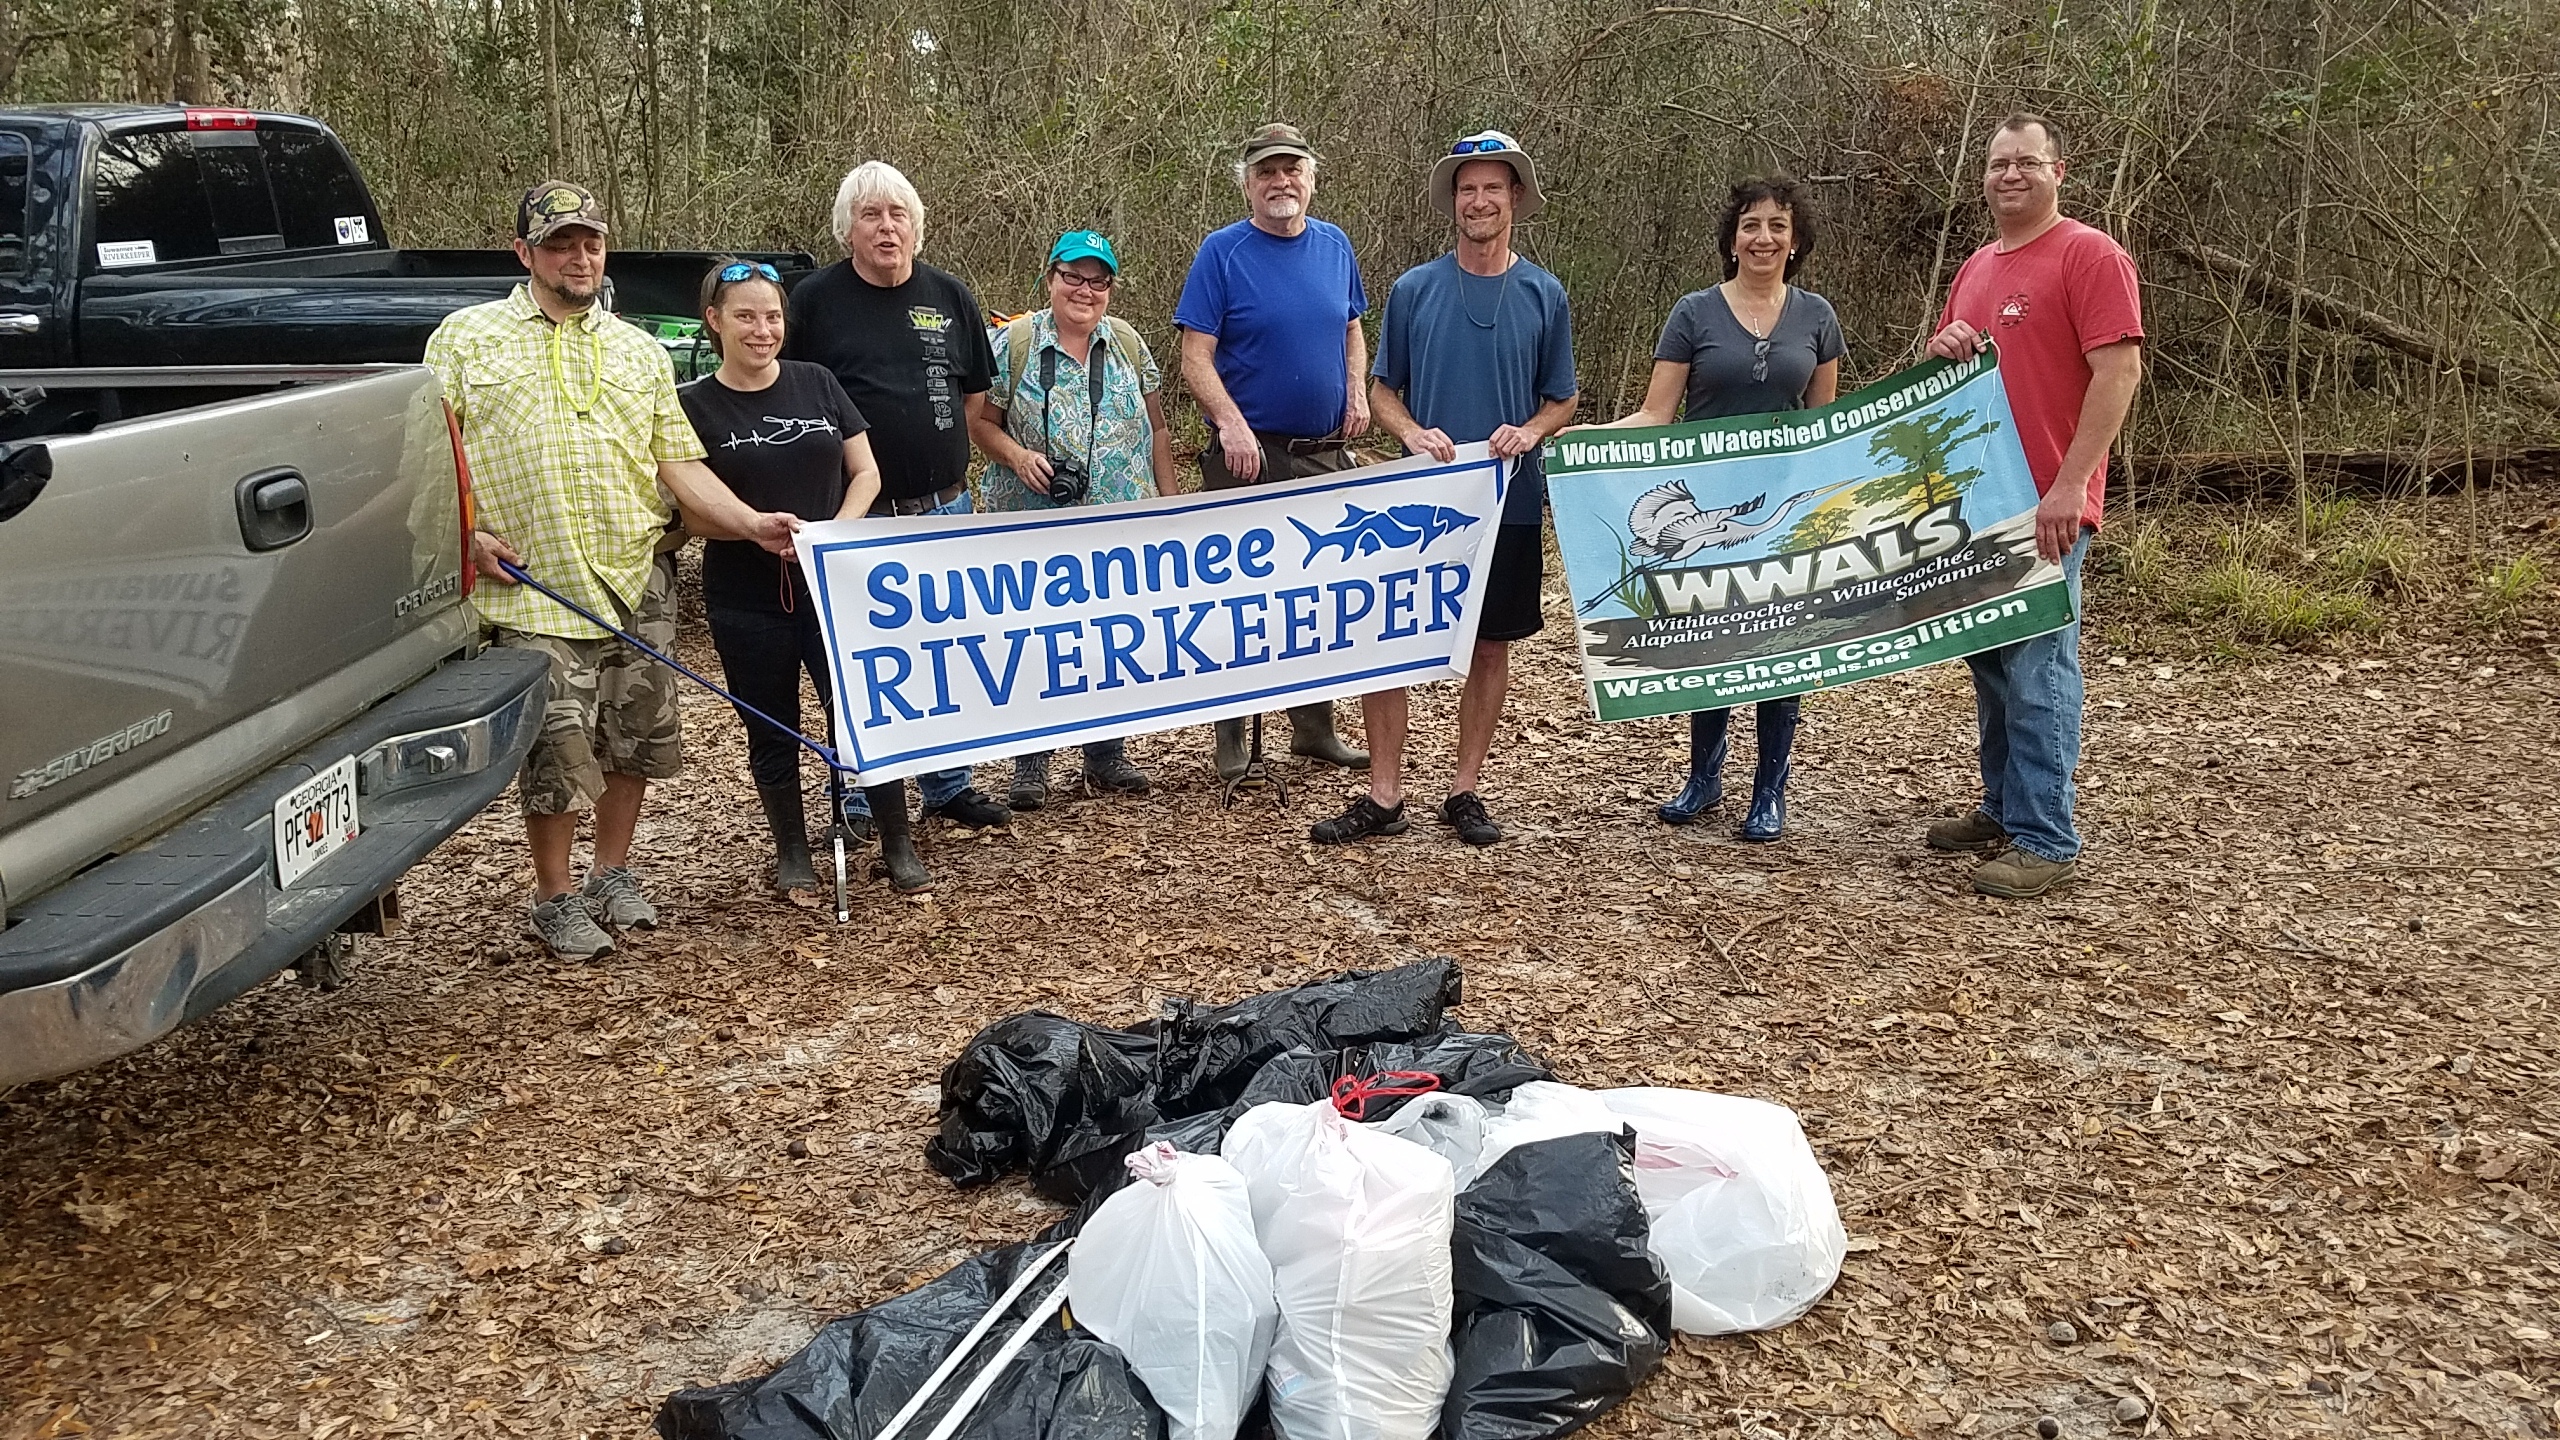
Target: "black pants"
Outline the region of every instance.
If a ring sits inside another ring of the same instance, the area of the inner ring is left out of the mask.
[[[794,728],[801,729],[801,674],[805,670],[820,697],[820,739],[828,728],[826,698],[831,694],[829,664],[812,597],[805,596],[796,612],[711,608],[708,612],[710,632],[728,689],[738,698]],[[797,785],[802,748],[798,741],[773,726],[741,712],[748,736],[750,772],[758,786]]]

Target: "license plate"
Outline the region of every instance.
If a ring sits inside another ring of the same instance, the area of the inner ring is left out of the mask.
[[[289,888],[359,835],[357,800],[356,758],[349,755],[288,793],[274,807],[275,853],[279,888]]]

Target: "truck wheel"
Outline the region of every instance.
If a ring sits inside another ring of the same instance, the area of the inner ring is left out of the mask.
[[[301,957],[295,965],[298,977],[305,988],[321,992],[333,992],[343,987],[350,977],[358,937],[351,933],[333,932]]]

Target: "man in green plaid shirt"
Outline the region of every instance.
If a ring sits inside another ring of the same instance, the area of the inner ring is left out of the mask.
[[[606,929],[654,925],[657,917],[629,867],[629,849],[649,779],[674,777],[681,763],[674,676],[626,642],[503,574],[502,559],[663,651],[674,646],[673,557],[659,551],[677,511],[694,535],[754,540],[778,554],[791,553],[794,517],[749,509],[701,463],[705,452],[677,399],[670,360],[655,340],[596,305],[604,276],[607,224],[593,196],[581,186],[546,180],[520,202],[515,249],[529,276],[508,298],[455,312],[438,328],[425,353],[459,419],[475,500],[474,563],[486,583],[474,597],[495,644],[542,650],[552,661],[544,723],[517,782],[537,878],[531,928],[556,954],[583,959],[614,948]],[[573,890],[570,867],[579,812],[596,811],[592,872]]]

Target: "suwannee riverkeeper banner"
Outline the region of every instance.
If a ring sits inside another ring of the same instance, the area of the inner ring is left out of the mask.
[[[866,784],[1022,753],[1199,723],[1467,673],[1508,468],[1477,443],[1444,466],[1419,457],[1301,481],[1115,505],[945,517],[877,518],[809,523],[797,538],[831,659],[835,746]]]
[[[1993,352],[1965,362],[1928,361],[1820,409],[1638,429],[1578,429],[1546,444],[1550,495],[1596,715],[1603,721],[1730,707],[1913,669],[2057,630],[2073,619],[2063,572],[2035,555],[2034,512],[2039,499],[2017,438]]]

